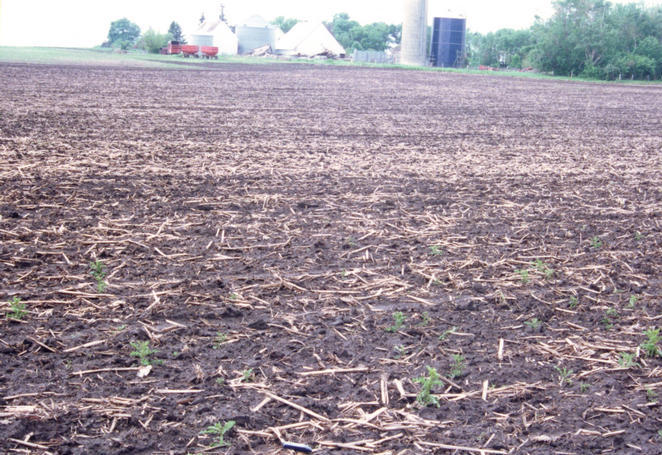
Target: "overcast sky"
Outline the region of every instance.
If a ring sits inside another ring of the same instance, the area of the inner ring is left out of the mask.
[[[111,21],[125,17],[136,23],[144,30],[150,27],[165,33],[171,21],[177,21],[187,34],[204,11],[207,16],[218,15],[221,3],[225,4],[227,16],[231,24],[239,22],[254,14],[259,14],[269,21],[279,15],[301,19],[330,20],[334,13],[347,12],[354,19],[364,24],[381,21],[396,24],[402,22],[402,0],[169,0],[0,0],[0,45],[23,46],[93,47],[105,41]],[[552,0],[429,0],[431,16],[443,16],[449,13],[462,15],[467,18],[467,25],[470,30],[484,33],[502,28],[526,28],[533,23],[536,15],[546,18],[552,15]],[[646,6],[662,5],[662,0],[644,0]],[[632,3],[627,0],[615,0],[616,3]]]

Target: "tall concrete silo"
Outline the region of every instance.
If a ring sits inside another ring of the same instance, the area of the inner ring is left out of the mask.
[[[427,30],[428,0],[404,0],[404,18],[402,28],[401,51],[400,64],[423,66],[426,64],[427,45]]]

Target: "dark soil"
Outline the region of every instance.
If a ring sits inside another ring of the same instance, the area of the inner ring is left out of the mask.
[[[662,87],[575,83],[439,73],[288,65],[266,66],[219,65],[198,71],[12,65],[0,65],[0,300],[4,314],[0,326],[0,453],[107,454],[174,453],[285,454],[281,441],[309,444],[317,453],[434,454],[579,454],[662,453],[662,360],[641,350],[645,331],[662,325]],[[444,378],[431,389],[440,405],[416,402],[429,366]],[[152,370],[138,377],[139,359],[131,354],[138,342],[150,342]],[[237,424],[223,437],[229,446],[210,449],[218,439],[201,431],[232,420]],[[89,265],[97,260],[104,270],[99,287]],[[404,318],[401,328],[394,325],[398,311]]]

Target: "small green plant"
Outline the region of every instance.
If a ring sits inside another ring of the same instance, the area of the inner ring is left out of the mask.
[[[236,293],[231,293],[229,297],[231,301],[232,300],[235,301],[239,299],[239,295]]]
[[[637,241],[638,241],[642,240],[643,236],[640,231],[636,231],[634,235],[634,239]]]
[[[227,335],[221,332],[217,332],[214,338],[213,345],[212,347],[215,351],[219,349],[221,345],[227,341]]]
[[[431,255],[435,256],[439,256],[443,255],[443,250],[437,245],[433,245],[429,247],[430,253]]]
[[[646,389],[647,401],[652,402],[656,401],[657,397],[657,393],[652,389],[648,388]]]
[[[432,322],[432,320],[428,312],[423,312],[421,316],[421,320],[422,320],[420,325],[425,326],[427,326],[431,324]]]
[[[398,345],[394,347],[395,352],[396,350],[395,358],[398,359],[405,356],[407,352],[407,349],[402,345]]]
[[[450,368],[449,378],[452,379],[456,378],[462,375],[465,365],[465,361],[464,357],[460,354],[453,354],[452,359],[451,370]]]
[[[231,430],[234,426],[236,422],[231,420],[223,424],[219,422],[207,428],[200,433],[207,434],[215,436],[218,438],[210,447],[221,447],[229,445],[224,439],[225,434]]]
[[[569,304],[568,305],[570,309],[575,309],[578,305],[579,302],[578,297],[574,296],[571,296],[569,300]]]
[[[90,264],[91,272],[97,283],[97,291],[102,294],[106,289],[107,285],[105,281],[106,273],[104,264],[98,260]]]
[[[11,312],[7,314],[7,318],[9,318],[17,320],[21,320],[27,315],[26,306],[18,297],[14,296],[9,303]]]
[[[662,439],[662,429],[658,430],[657,434],[660,439]]]
[[[570,370],[565,367],[562,368],[558,366],[555,366],[555,370],[557,371],[559,378],[559,380],[562,387],[565,384],[571,385],[573,381],[569,378],[573,374],[573,370]]]
[[[395,312],[392,314],[394,321],[394,322],[393,326],[388,327],[387,330],[389,332],[396,332],[401,329],[403,325],[406,318],[406,317],[403,312],[397,311],[399,312]]]
[[[356,247],[357,245],[357,244],[354,238],[350,236],[346,240],[347,245],[348,245],[351,247]]]
[[[602,247],[603,243],[601,239],[597,236],[594,236],[591,240],[591,247],[595,249],[598,249]]]
[[[175,358],[179,357],[180,353],[181,352],[175,351],[173,351],[172,356],[174,358]]]
[[[437,371],[434,367],[426,366],[428,375],[412,379],[414,382],[421,384],[421,389],[416,398],[417,402],[423,406],[434,405],[438,407],[440,406],[438,398],[437,398],[431,394],[433,387],[442,385],[443,384]]]
[[[243,371],[242,370],[242,375],[241,382],[252,382],[254,379],[254,372],[252,368],[250,368]]]
[[[580,382],[580,392],[582,393],[586,393],[590,389],[590,385],[587,383],[582,382],[581,384]]]
[[[449,329],[445,330],[439,337],[439,341],[445,341],[448,337],[450,335],[456,332],[457,331],[457,327],[454,326]]]
[[[658,345],[662,339],[660,336],[660,328],[654,329],[652,328],[645,331],[644,334],[647,338],[645,342],[641,344],[641,348],[642,348],[648,357],[655,357],[659,356],[662,357],[662,349]]]
[[[161,361],[152,359],[150,357],[158,352],[151,349],[149,345],[151,343],[148,341],[136,341],[134,342],[130,342],[130,346],[135,349],[129,354],[133,357],[137,357],[139,360],[141,365],[145,366],[162,363]]]
[[[525,325],[531,329],[535,331],[537,331],[541,328],[542,324],[542,323],[539,319],[535,318],[532,319],[524,322]]]
[[[530,280],[529,275],[529,271],[525,269],[517,269],[519,270],[515,270],[515,273],[519,274],[522,282],[525,284],[527,284]]]
[[[220,377],[216,379],[216,384],[220,386],[224,385],[225,381],[225,379],[221,377]]]
[[[601,322],[604,326],[606,330],[610,330],[612,329],[614,325],[612,321],[608,316],[609,315],[605,315],[602,319]]]
[[[631,295],[628,302],[628,308],[633,309],[634,309],[636,304],[639,299],[639,297],[635,295]]]
[[[534,263],[534,265],[538,272],[544,275],[546,279],[550,279],[552,278],[554,274],[554,270],[552,269],[540,259],[537,259]]]
[[[631,353],[621,352],[620,357],[618,361],[619,365],[623,368],[630,368],[637,367],[641,366],[633,359],[635,359],[635,355]]]

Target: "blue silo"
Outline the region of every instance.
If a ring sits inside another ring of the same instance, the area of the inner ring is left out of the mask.
[[[458,67],[464,65],[465,56],[466,34],[466,19],[462,18],[445,18],[435,17],[433,21],[433,31],[431,43],[430,60],[432,66],[443,67]]]

